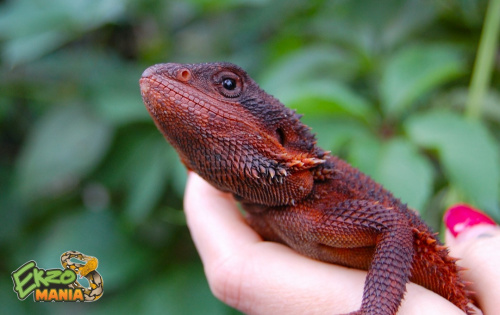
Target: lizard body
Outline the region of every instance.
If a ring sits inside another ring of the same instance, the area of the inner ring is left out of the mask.
[[[381,185],[340,159],[319,148],[310,129],[300,122],[300,116],[263,91],[241,68],[229,63],[206,64],[159,64],[146,69],[140,81],[141,92],[145,105],[158,128],[177,151],[184,165],[198,174],[220,190],[232,193],[245,209],[249,223],[264,239],[284,243],[300,253],[318,260],[354,268],[368,270],[361,308],[352,314],[396,314],[404,295],[407,282],[411,280],[445,297],[465,312],[470,313],[468,293],[459,275],[461,269],[425,223]]]

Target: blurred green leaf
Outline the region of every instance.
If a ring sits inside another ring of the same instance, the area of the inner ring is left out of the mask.
[[[355,167],[359,168],[363,172],[373,177],[377,173],[378,165],[380,158],[382,150],[382,143],[380,139],[371,134],[365,136],[357,138],[350,143],[349,148],[349,154],[347,160]]]
[[[368,101],[334,78],[346,76],[354,71],[355,63],[353,58],[341,50],[323,47],[308,47],[296,51],[287,55],[279,62],[268,70],[261,81],[261,85],[287,106],[307,115],[340,114],[351,116],[366,121],[375,116]]]
[[[407,141],[401,138],[397,138],[384,143],[372,136],[363,136],[351,144],[348,159],[353,165],[372,177],[408,205],[417,210],[423,209],[429,198],[432,191],[433,172],[432,165],[424,157],[420,155],[416,147]]]
[[[261,5],[265,4],[269,2],[269,0],[220,0],[216,1],[204,0],[190,0],[185,2],[190,2],[198,5],[202,5],[206,7],[208,9],[220,9],[236,7],[243,5]]]
[[[7,274],[1,273],[2,277],[0,280],[0,290],[5,293],[0,295],[0,302],[2,306],[2,311],[11,314],[23,314],[23,306],[18,299],[16,295],[13,290],[13,283],[11,279]],[[12,272],[17,269],[13,269]]]
[[[136,121],[149,121],[150,117],[147,111],[144,107],[140,106],[142,102],[140,95],[139,89],[131,88],[126,88],[124,86],[115,89],[110,88],[95,95],[95,104],[92,104],[96,110],[96,114],[117,126]],[[108,82],[118,82],[123,83],[123,80],[116,81],[108,80]],[[111,83],[106,86],[110,87]]]
[[[96,114],[110,122],[115,126],[119,126],[138,121],[151,121],[150,115],[143,105],[139,86],[138,82],[144,69],[137,65],[132,65],[118,60],[112,56],[95,56],[94,64],[99,62],[100,68],[98,72],[91,71],[87,73],[87,80],[93,92],[92,97],[92,105]],[[82,63],[83,68],[87,63]]]
[[[385,188],[389,190],[398,198],[411,207],[417,210],[423,209],[425,205],[430,197],[432,190],[433,172],[432,165],[424,157],[420,155],[416,147],[407,141],[401,138],[397,138],[384,143],[372,135],[363,135],[351,143],[349,153],[347,159],[350,163],[382,184]]]
[[[490,1],[481,1],[459,0],[455,0],[451,1],[447,1],[445,5],[442,5],[443,12],[443,16],[449,19],[455,19],[457,24],[470,26],[471,27],[480,28],[484,21],[484,17],[487,5]]]
[[[19,236],[18,233],[22,228],[26,222],[26,217],[29,216],[29,209],[21,205],[17,199],[13,196],[14,194],[6,190],[2,190],[2,198],[0,198],[0,222],[10,222],[7,224],[3,225],[0,231],[0,247],[5,246],[15,240]]]
[[[82,32],[93,29],[107,22],[117,19],[124,11],[124,0],[47,0],[43,1],[19,0],[7,2],[0,11],[0,38],[6,40],[3,55],[4,60],[11,65],[16,65],[33,60],[58,47]]]
[[[412,33],[424,30],[427,26],[433,22],[436,17],[437,11],[436,5],[433,1],[411,0],[404,1],[394,1],[392,10],[397,10],[397,14],[386,9],[390,13],[380,21],[383,26],[380,36],[387,51],[394,47],[399,43],[402,42],[412,36]],[[373,19],[367,17],[367,21],[373,21]],[[370,14],[372,12],[364,11]]]
[[[354,1],[327,1],[324,6],[318,13],[317,17],[313,20],[314,32],[321,38],[331,42],[349,51],[356,61],[356,72],[371,72],[380,67],[380,62],[390,52],[412,37],[413,33],[425,32],[426,28],[434,22],[437,14],[436,5],[433,1],[409,0],[402,1],[398,0],[385,0],[382,5],[378,2],[367,0],[358,0]]]
[[[493,122],[500,125],[500,91],[496,90],[490,90],[485,96],[483,100],[482,109],[482,117],[486,120]],[[463,100],[465,100],[466,95],[462,94]],[[463,102],[462,105],[466,105]]]
[[[400,138],[394,139],[383,145],[376,172],[373,177],[381,183],[397,197],[399,198],[410,207],[419,211],[426,205],[432,191],[433,182],[433,170],[432,166],[428,160],[420,155],[416,147],[406,140]]]
[[[465,110],[468,93],[468,89],[464,87],[458,87],[442,93],[441,93],[431,100],[430,107],[443,107],[444,104],[446,107],[463,111]],[[496,90],[491,90],[486,93],[481,105],[482,113],[482,118],[493,123],[500,124],[500,103],[500,92]]]
[[[436,150],[439,154],[439,158],[452,185],[461,190],[465,197],[483,209],[491,211],[498,210],[497,200],[499,195],[500,175],[499,163],[500,159],[498,143],[491,137],[484,125],[477,121],[469,121],[453,112],[445,111],[433,111],[428,113],[413,116],[406,124],[406,131],[414,142],[423,147]]]
[[[345,119],[345,117],[319,117],[316,115],[311,115],[311,117],[305,116],[302,120],[304,123],[312,128],[312,132],[317,133],[317,143],[326,150],[330,150],[334,154],[338,154],[346,146],[362,138],[368,137],[371,133],[371,131],[358,121],[351,119]]]
[[[29,198],[52,195],[56,195],[74,188],[88,172],[94,168],[101,160],[108,149],[112,133],[111,129],[103,122],[95,118],[80,105],[55,107],[44,116],[33,128],[20,155],[17,166],[17,182],[22,197]]]
[[[267,70],[258,82],[268,91],[277,91],[292,84],[295,85],[324,78],[340,77],[351,76],[356,66],[355,59],[347,53],[339,49],[335,49],[331,47],[312,46],[299,49],[288,54],[282,57]],[[277,93],[278,97],[286,96],[286,94]]]
[[[465,67],[465,61],[460,50],[456,47],[443,45],[422,45],[416,46],[406,47],[398,51],[390,58],[386,67],[382,75],[382,80],[380,84],[380,95],[383,109],[386,115],[391,116],[399,115],[405,110],[409,108],[414,102],[439,86],[452,80],[464,73]]]
[[[187,172],[186,168],[182,163],[173,149],[171,151],[172,154],[169,160],[168,164],[168,168],[172,171],[174,175],[172,179],[173,191],[175,191],[178,196],[183,196],[187,180]]]
[[[145,295],[142,305],[143,308],[141,313],[150,314],[156,310],[160,309],[169,314],[226,314],[230,312],[229,308],[215,298],[211,293],[206,280],[203,275],[203,269],[201,265],[197,264],[188,264],[181,266],[175,266],[167,273],[153,280],[144,291]],[[185,296],[191,297],[187,300]],[[191,302],[196,300],[196,303]]]
[[[126,203],[125,212],[131,222],[139,223],[145,219],[152,211],[165,190],[168,177],[168,168],[169,160],[173,160],[172,151],[167,150],[168,146],[163,139],[151,138],[145,140],[135,148],[134,153],[128,166],[132,171],[128,180],[129,192],[126,198]]]
[[[52,98],[57,95],[59,103],[78,100],[91,108],[93,113],[116,127],[130,123],[140,121],[151,122],[150,117],[142,102],[138,80],[146,66],[137,65],[126,62],[114,54],[88,49],[69,49],[49,55],[35,64],[23,67],[21,71],[24,75],[23,79],[34,86],[35,100],[48,100],[52,102]],[[15,70],[6,73],[12,76],[19,75]],[[15,94],[24,92],[13,89],[8,92]]]
[[[282,94],[281,101],[289,107],[295,109],[300,113],[310,115],[317,115],[330,114],[345,115],[359,119],[365,122],[367,122],[376,117],[368,101],[353,92],[343,84],[334,81],[318,80],[317,81],[309,82],[300,85],[292,85],[282,89],[279,94]]]

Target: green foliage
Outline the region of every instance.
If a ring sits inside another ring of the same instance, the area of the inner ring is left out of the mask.
[[[17,160],[17,173],[15,177],[19,193],[23,199],[28,200],[43,196],[60,194],[72,189],[74,185],[93,169],[102,159],[110,144],[111,130],[106,124],[92,117],[80,106],[66,106],[61,108],[53,108],[44,115],[33,127],[32,132],[27,137]]]
[[[269,92],[305,116],[303,120],[317,132],[320,145],[347,160],[381,182],[412,207],[421,212],[431,225],[439,229],[441,213],[453,202],[469,202],[500,220],[499,199],[500,78],[498,61],[485,71],[493,71],[490,90],[482,80],[487,93],[481,101],[482,116],[476,120],[464,115],[472,72],[486,9],[487,1],[456,1],[386,0],[382,3],[368,0],[336,1],[305,1],[227,0],[219,1],[103,0],[51,1],[13,0],[0,2],[0,139],[1,143],[0,168],[0,253],[4,258],[0,268],[1,305],[9,312],[64,313],[91,308],[96,313],[123,311],[138,313],[198,314],[202,313],[225,314],[236,313],[211,296],[181,211],[186,174],[173,149],[163,140],[142,104],[137,80],[148,65],[168,61],[183,62],[230,61],[240,64]],[[105,285],[104,298],[89,305],[18,302],[8,274],[32,258],[43,268],[58,268],[60,254],[67,250],[78,250],[98,258]]]
[[[406,125],[407,131],[411,139],[421,147],[437,151],[439,161],[447,178],[454,187],[461,190],[461,193],[467,197],[469,201],[485,209],[494,209],[498,204],[499,193],[498,188],[500,168],[498,163],[500,159],[497,144],[483,125],[476,121],[469,121],[455,113],[447,111],[429,111],[422,114],[416,115],[410,119]]]
[[[443,84],[448,82],[454,79],[463,72],[465,65],[461,57],[459,48],[442,46],[423,45],[419,47],[405,47],[400,51],[395,52],[394,56],[388,62],[382,75],[382,81],[380,85],[380,96],[384,113],[388,116],[399,115],[413,105],[417,99]]]

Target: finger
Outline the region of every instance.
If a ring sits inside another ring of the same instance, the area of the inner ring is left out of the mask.
[[[500,276],[500,271],[498,267],[500,260],[500,231],[489,231],[486,235],[483,227],[479,227],[471,228],[470,233],[474,233],[478,230],[482,230],[482,237],[466,240],[462,240],[460,243],[450,246],[450,250],[451,256],[460,258],[458,264],[468,269],[461,274],[465,280],[473,283],[467,288],[474,292],[474,296],[478,303],[484,314],[500,314],[500,286],[499,282]]]
[[[260,241],[260,237],[247,225],[244,218],[238,209],[234,200],[230,194],[223,193],[211,186],[195,173],[190,172],[188,179],[184,200],[184,209],[186,216],[189,229],[202,260],[206,264],[212,260],[234,254],[244,246]]]
[[[500,313],[500,305],[498,302],[500,299],[500,270],[497,265],[500,261],[500,229],[493,221],[483,213],[478,210],[466,205],[459,205],[449,209],[444,218],[447,227],[446,234],[446,243],[450,248],[451,256],[461,258],[457,263],[468,269],[462,275],[465,280],[473,283],[467,288],[475,292],[474,296],[478,303],[484,314],[496,314]]]

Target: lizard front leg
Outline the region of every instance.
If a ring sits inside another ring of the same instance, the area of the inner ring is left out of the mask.
[[[398,227],[397,225],[389,228],[381,233],[377,243],[374,255],[370,265],[365,283],[361,308],[359,312],[355,312],[352,314],[395,314],[399,307],[406,291],[406,286],[411,275],[411,268],[414,252],[412,242],[413,238],[411,230],[407,226]]]
[[[361,309],[350,314],[395,314],[401,304],[410,276],[414,253],[413,242],[413,232],[405,216],[399,211],[374,202],[354,200],[349,200],[333,205],[325,205],[307,209],[307,204],[299,205],[288,211],[273,210],[265,216],[274,223],[269,226],[276,227],[275,231],[289,246],[306,255],[317,259],[350,267],[368,269],[368,273],[365,283]],[[297,227],[300,231],[291,230],[291,226]],[[287,226],[281,226],[279,222],[287,222]]]

